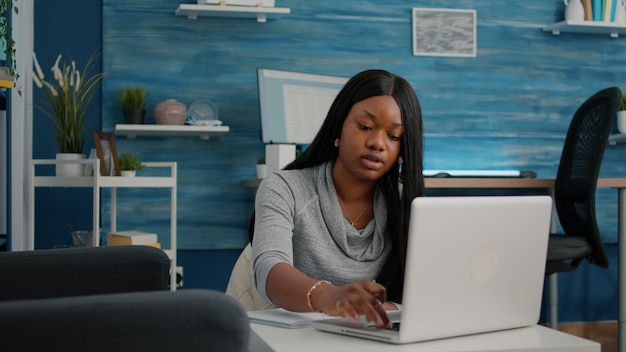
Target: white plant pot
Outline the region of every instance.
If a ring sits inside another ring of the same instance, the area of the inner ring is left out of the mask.
[[[257,178],[259,179],[263,179],[266,175],[267,171],[267,165],[265,164],[257,164],[256,167]]]
[[[84,175],[84,164],[80,163],[58,163],[55,168],[56,176],[63,177],[79,177]],[[82,160],[86,157],[80,153],[56,153],[56,160],[66,161],[71,160]]]
[[[617,125],[618,131],[622,134],[626,134],[626,110],[621,110],[617,112]]]
[[[121,172],[121,176],[126,177],[135,177],[136,173],[136,171],[134,170],[122,170]]]

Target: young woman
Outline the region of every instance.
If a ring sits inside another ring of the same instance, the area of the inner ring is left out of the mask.
[[[398,308],[393,302],[401,302],[410,204],[413,198],[424,195],[422,152],[422,127],[421,110],[415,92],[405,79],[383,70],[367,70],[352,77],[336,97],[320,130],[306,151],[282,170],[267,176],[260,185],[256,195],[252,250],[256,283],[259,293],[279,306],[292,311],[319,311],[332,315],[350,317],[356,320],[361,314],[380,327],[389,327],[390,323],[385,311]]]

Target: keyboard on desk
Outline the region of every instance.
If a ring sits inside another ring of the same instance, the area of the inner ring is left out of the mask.
[[[424,177],[454,177],[477,178],[485,177],[488,178],[536,178],[536,173],[532,171],[522,170],[444,170],[428,170],[423,170]]]
[[[399,331],[400,326],[400,322],[392,322],[392,328],[391,328],[387,330],[395,331]],[[375,329],[379,329],[383,330],[386,328],[377,328],[374,323],[369,323],[368,322],[367,327]]]

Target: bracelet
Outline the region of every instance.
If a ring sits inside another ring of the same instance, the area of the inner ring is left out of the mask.
[[[307,302],[311,312],[318,312],[313,307],[311,300],[311,296],[313,292],[316,288],[322,284],[333,284],[329,281],[325,280],[320,280],[316,282],[315,282],[308,291],[306,296]],[[318,311],[321,312],[323,311]]]

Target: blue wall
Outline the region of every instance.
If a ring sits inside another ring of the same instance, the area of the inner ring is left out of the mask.
[[[426,132],[425,163],[427,168],[487,169],[531,169],[541,177],[555,177],[564,135],[574,111],[587,97],[606,86],[619,85],[626,71],[625,38],[612,39],[607,35],[562,34],[556,37],[540,28],[562,18],[562,1],[534,0],[496,3],[484,0],[444,1],[330,1],[278,0],[277,6],[291,8],[291,14],[262,24],[250,19],[200,18],[196,21],[173,15],[180,0],[103,0],[101,8],[90,2],[63,0],[52,3],[37,1],[36,38],[35,49],[43,66],[49,68],[59,52],[86,58],[102,41],[104,70],[110,72],[102,88],[101,110],[93,114],[106,132],[123,120],[113,92],[124,85],[138,83],[146,86],[150,95],[147,123],[153,123],[152,107],[168,97],[188,104],[200,98],[214,101],[231,132],[216,139],[142,137],[132,140],[116,137],[118,153],[131,150],[147,161],[177,161],[179,166],[178,229],[179,263],[185,267],[185,287],[206,287],[225,289],[228,275],[239,251],[246,242],[246,225],[253,206],[254,191],[243,187],[241,181],[255,177],[254,163],[264,150],[259,138],[259,122],[255,68],[265,67],[348,76],[366,68],[384,68],[408,78],[422,102]],[[469,9],[477,10],[478,52],[477,58],[413,57],[411,40],[411,10],[412,6]],[[580,271],[560,275],[561,321],[617,319],[616,245],[610,244],[611,269],[603,270],[584,264]],[[77,205],[69,218],[48,205],[69,193],[44,195],[51,201],[37,209],[38,242],[42,227],[55,236],[47,236],[49,247],[67,236],[66,221],[88,229],[91,210]],[[160,225],[168,209],[152,211],[144,200],[159,194],[133,192],[120,196],[124,209],[141,216],[120,219],[124,227],[154,229],[158,234],[168,230]],[[612,190],[599,190],[597,203],[602,233],[608,243],[616,242],[616,193]],[[49,123],[36,115],[34,158],[53,158],[53,141],[49,134]],[[624,144],[607,148],[601,177],[621,177],[624,173]],[[103,229],[108,231],[106,193],[103,197]],[[70,6],[81,9],[79,18],[61,13]],[[71,199],[90,201],[90,195],[78,194]]]
[[[255,177],[255,161],[264,151],[260,141],[256,67],[264,67],[347,76],[368,68],[384,68],[402,75],[412,83],[422,103],[425,123],[425,167],[432,169],[530,169],[542,177],[555,177],[564,135],[574,111],[588,97],[606,86],[619,85],[626,68],[622,56],[626,42],[606,35],[554,35],[542,31],[541,27],[562,18],[562,1],[537,0],[496,4],[489,1],[422,1],[412,4],[405,1],[330,1],[281,0],[276,6],[291,8],[290,15],[262,24],[250,19],[202,18],[193,20],[173,15],[181,0],[103,0],[103,66],[110,74],[103,86],[102,126],[105,131],[113,131],[116,123],[121,123],[120,104],[113,98],[116,90],[127,84],[143,83],[150,94],[147,121],[153,123],[152,108],[166,98],[174,98],[188,105],[198,99],[208,99],[216,104],[222,120],[232,131],[220,138],[203,141],[196,138],[117,138],[118,151],[134,150],[145,160],[176,160],[179,164],[179,229],[178,244],[180,248],[242,248],[247,241],[246,222],[252,210],[253,192],[242,187],[243,180]],[[412,56],[411,6],[475,9],[477,13],[478,54],[476,58]],[[613,190],[599,190],[598,210],[602,232],[606,242],[615,242],[617,234],[615,196]],[[602,173],[606,177],[623,175],[625,166],[621,161],[624,145],[609,148]],[[121,224],[163,232],[154,221],[165,217],[158,212],[153,218],[143,217]],[[141,196],[127,202],[128,209],[140,211],[144,206]]]

